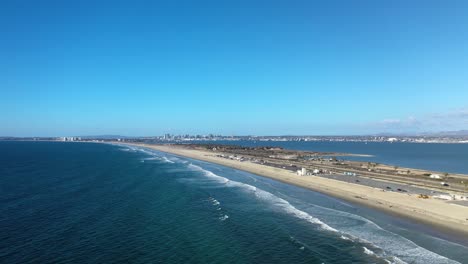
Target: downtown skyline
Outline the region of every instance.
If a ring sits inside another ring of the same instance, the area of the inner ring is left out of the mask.
[[[427,1],[380,3],[369,1],[346,3],[335,1],[325,3],[300,1],[294,3],[237,1],[233,3],[203,1],[196,4],[181,2],[126,2],[86,1],[78,3],[28,2],[12,2],[0,3],[1,30],[4,41],[0,45],[0,83],[2,95],[0,99],[0,136],[47,136],[116,134],[128,136],[175,134],[276,135],[364,135],[380,133],[415,133],[460,130],[468,128],[468,78],[465,73],[468,66],[468,33],[465,29],[468,19],[468,4],[462,1],[447,3]]]

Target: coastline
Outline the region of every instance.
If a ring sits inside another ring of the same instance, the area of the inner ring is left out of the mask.
[[[315,191],[341,199],[359,204],[428,225],[445,232],[463,236],[468,236],[468,207],[455,204],[450,204],[441,200],[429,199],[422,199],[418,198],[413,195],[391,192],[385,192],[379,189],[325,178],[310,176],[299,176],[286,170],[248,162],[242,162],[216,157],[213,153],[197,150],[184,149],[179,147],[166,145],[132,144],[126,143],[124,144],[144,147],[168,153],[204,161],[217,164],[252,173],[258,175]]]

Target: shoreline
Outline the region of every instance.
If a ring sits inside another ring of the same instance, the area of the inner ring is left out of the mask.
[[[349,183],[336,180],[310,176],[298,176],[286,170],[248,162],[242,162],[224,159],[214,156],[213,153],[197,150],[186,149],[174,146],[165,145],[133,144],[123,143],[129,145],[144,147],[168,153],[203,161],[225,166],[244,171],[268,178],[314,191],[333,197],[338,198],[407,219],[417,223],[422,223],[431,226],[448,235],[452,234],[456,236],[468,236],[468,207],[449,203],[439,200],[432,199],[424,200],[411,195],[391,192],[385,192],[376,188]]]

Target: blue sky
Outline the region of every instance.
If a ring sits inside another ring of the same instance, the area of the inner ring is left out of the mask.
[[[157,135],[165,133],[219,133],[228,135],[337,134],[363,134],[383,132],[411,132],[467,129],[468,122],[468,1],[461,1],[0,1],[0,135],[21,136],[48,136],[114,134],[129,135]]]

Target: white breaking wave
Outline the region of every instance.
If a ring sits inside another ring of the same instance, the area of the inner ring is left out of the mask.
[[[378,249],[382,249],[383,253],[376,253],[365,247],[364,248],[365,253],[371,253],[375,256],[383,259],[388,262],[398,264],[407,262],[412,263],[437,264],[448,263],[459,263],[421,247],[416,244],[412,241],[406,238],[383,229],[373,222],[363,217],[349,213],[319,206],[313,206],[320,211],[322,218],[334,223],[334,226],[339,226],[339,230],[336,229],[323,222],[319,219],[299,209],[292,205],[287,201],[268,192],[251,185],[240,182],[230,180],[224,177],[215,174],[196,165],[190,164],[187,166],[193,170],[202,172],[206,176],[228,187],[236,187],[253,194],[260,200],[266,201],[290,214],[319,226],[324,230],[339,233],[342,239],[354,241],[353,237],[358,240],[369,244]],[[401,258],[405,259],[404,262]]]
[[[314,205],[314,209],[319,212],[324,220],[334,225],[339,227],[340,232],[360,241],[370,244],[375,247],[384,251],[383,253],[375,253],[380,257],[392,259],[392,263],[423,263],[428,264],[451,263],[459,263],[419,246],[412,241],[404,237],[382,228],[373,222],[361,216],[346,212]]]
[[[163,159],[165,162],[170,163],[174,163],[174,161],[170,160],[166,157],[164,155]]]
[[[120,148],[121,151],[130,152],[136,152],[137,150],[135,148],[131,147],[124,147]]]
[[[230,217],[228,215],[224,215],[225,216],[221,216],[219,219],[219,220],[224,221]]]
[[[311,223],[319,225],[322,229],[330,231],[337,232],[337,230],[329,226],[318,219],[310,215],[305,212],[298,209],[292,205],[287,201],[261,189],[255,187],[251,185],[235,181],[230,180],[224,177],[219,176],[210,171],[204,169],[196,165],[190,164],[189,167],[194,170],[202,172],[207,176],[212,178],[220,183],[225,184],[226,187],[237,187],[254,194],[258,199],[272,203],[272,204],[281,208],[286,212]]]
[[[147,154],[153,156],[154,156],[154,153],[143,148],[141,148],[135,147],[134,149]]]
[[[138,151],[146,154],[150,156],[151,157],[145,158],[144,158],[140,161],[143,162],[153,160],[157,160],[162,161],[168,163],[176,163],[172,160],[171,160],[165,156],[162,156],[158,155],[158,152],[155,152],[146,148],[133,146],[128,145],[114,144],[113,145],[121,146],[120,150],[125,151],[135,152]],[[179,159],[175,158],[175,157],[171,159],[177,160]]]
[[[343,235],[341,235],[340,238],[344,240],[353,240]]]
[[[162,160],[158,157],[154,156],[153,157],[143,158],[142,161],[146,161],[157,160]]]
[[[368,255],[376,255],[373,251],[368,249],[369,248],[363,247],[364,253]]]
[[[211,198],[212,204],[216,206],[220,205],[220,202],[214,198]]]
[[[412,263],[437,264],[448,263],[460,263],[442,256],[419,246],[412,241],[406,238],[383,229],[371,221],[361,216],[341,211],[314,205],[314,209],[318,210],[322,219],[340,228],[338,230],[305,212],[296,208],[287,201],[268,192],[251,185],[231,180],[215,174],[196,165],[190,164],[187,166],[193,170],[202,172],[206,176],[228,187],[236,187],[253,194],[260,200],[266,201],[292,215],[296,217],[317,225],[325,230],[340,233],[341,239],[354,241],[355,239],[369,244],[383,252],[376,253],[364,247],[375,255],[382,258],[390,263],[394,263],[398,264],[407,262]],[[164,156],[158,156],[157,153],[141,148],[126,145],[120,150],[133,152],[138,151],[151,155],[152,157],[147,159],[157,159],[169,163],[175,162]],[[220,217],[222,221],[226,220],[230,216],[225,215]],[[183,161],[180,163],[187,163],[187,161]]]
[[[229,216],[221,212],[221,209],[220,202],[216,199],[212,197],[208,197],[210,198],[207,200],[211,202],[213,206],[215,206],[219,216],[218,219],[222,221],[224,221],[229,218]]]

